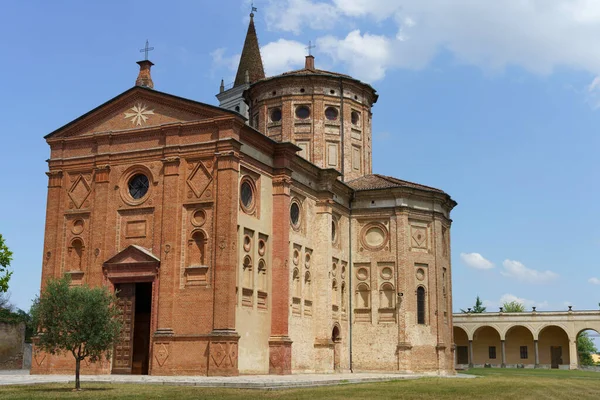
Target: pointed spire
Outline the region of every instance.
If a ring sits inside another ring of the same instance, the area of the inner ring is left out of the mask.
[[[265,75],[256,32],[253,19],[254,15],[253,11],[250,15],[250,20],[247,33],[244,44],[234,84],[236,86],[246,83],[246,73],[248,74],[249,82],[253,83],[261,79],[265,78]]]
[[[135,85],[145,87],[151,88],[155,88],[151,77],[150,68],[154,65],[151,61],[147,60],[138,61],[137,63],[140,67],[140,69]]]

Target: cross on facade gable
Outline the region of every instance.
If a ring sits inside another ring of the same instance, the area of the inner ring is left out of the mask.
[[[148,60],[148,52],[154,50],[154,47],[149,47],[149,42],[150,41],[146,40],[145,47],[146,48],[140,49],[140,52],[144,52],[145,54],[145,60]]]
[[[312,54],[311,55],[311,50],[316,47],[316,45],[312,45],[312,43],[310,40],[309,43],[307,47],[306,48],[308,51],[308,55],[311,56]]]

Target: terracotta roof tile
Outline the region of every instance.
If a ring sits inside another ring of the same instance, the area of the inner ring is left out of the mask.
[[[388,176],[377,174],[369,174],[371,175],[366,175],[347,182],[348,186],[357,191],[362,191],[367,190],[378,189],[395,188],[402,187],[418,189],[433,192],[446,194],[442,190],[435,188],[403,180]]]

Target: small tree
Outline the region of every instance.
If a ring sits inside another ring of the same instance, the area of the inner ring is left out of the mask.
[[[471,311],[470,312],[475,313],[482,313],[486,311],[486,307],[483,307],[482,302],[479,296],[477,296],[475,305]],[[461,308],[461,312],[466,313],[467,313],[470,311],[466,311],[462,309]]]
[[[577,339],[577,349],[579,356],[579,361],[581,365],[594,365],[592,354],[596,354],[598,350],[595,345],[592,339],[589,337],[588,332],[582,332]]]
[[[39,348],[51,354],[61,354],[69,351],[75,359],[76,365],[75,371],[76,379],[75,389],[80,391],[80,362],[86,358],[92,362],[99,361],[104,355],[108,361],[110,355],[110,351],[119,339],[122,328],[122,322],[116,302],[116,297],[103,287],[76,286],[70,287],[70,277],[66,276],[61,279],[49,279],[41,296],[35,299],[31,311],[33,325],[37,327],[38,333],[38,340],[36,344]]]
[[[524,312],[525,310],[525,306],[521,303],[515,300],[508,302],[504,302],[503,306],[502,307],[504,312]]]
[[[8,269],[12,260],[12,253],[9,249],[5,243],[4,239],[0,233],[0,293],[4,293],[8,291],[8,283],[12,274]]]

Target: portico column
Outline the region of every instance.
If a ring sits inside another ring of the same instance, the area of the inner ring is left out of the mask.
[[[569,345],[570,365],[570,369],[575,370],[573,369],[578,369],[578,359],[577,344],[577,340],[569,340]]]
[[[469,340],[469,344],[468,349],[469,353],[468,355],[469,361],[469,368],[472,368],[474,363],[473,362],[473,340]]]
[[[506,362],[505,345],[505,340],[501,340],[501,358],[502,356],[501,368],[505,368],[506,366]]]
[[[538,340],[534,340],[534,345],[535,363],[535,368],[538,368],[539,366],[539,353]]]

